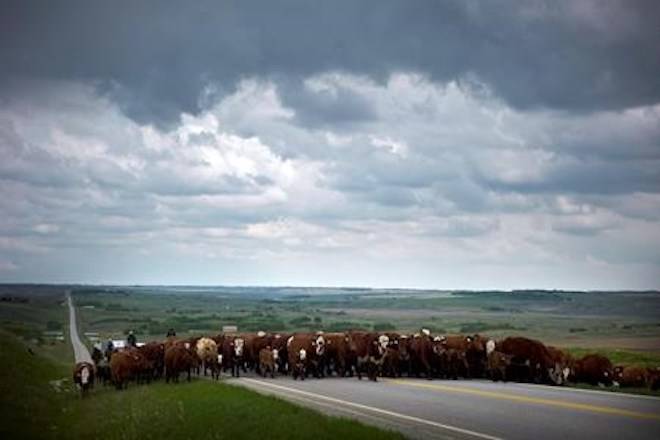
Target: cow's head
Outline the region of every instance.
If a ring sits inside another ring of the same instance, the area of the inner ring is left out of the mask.
[[[274,362],[275,361],[277,361],[279,357],[279,351],[277,349],[273,349],[272,352]]]
[[[622,366],[615,366],[613,370],[613,379],[619,381],[623,378],[623,373],[624,367]]]
[[[90,371],[89,367],[86,365],[82,367],[80,374],[81,380],[81,384],[85,385],[89,382],[90,376]]]
[[[222,365],[223,356],[222,354],[218,354],[217,357],[217,363],[220,365]]]
[[[325,350],[325,340],[323,336],[324,335],[318,335],[313,344],[315,347],[316,354],[319,356],[323,355],[323,354]]]
[[[486,346],[486,354],[489,355],[494,351],[495,351],[496,345],[495,341],[491,339],[487,341]]]
[[[306,350],[304,349],[300,349],[299,352],[299,360],[301,361],[305,361],[307,354]]]
[[[184,344],[184,348],[187,350],[191,349],[190,348],[190,344],[189,342],[185,342]]]
[[[239,357],[243,355],[244,346],[245,342],[242,338],[235,338],[234,341],[234,352],[235,356]]]

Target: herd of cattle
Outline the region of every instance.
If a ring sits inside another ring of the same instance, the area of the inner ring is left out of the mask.
[[[131,381],[145,383],[164,377],[167,382],[178,382],[181,374],[186,374],[189,381],[192,373],[210,375],[217,380],[224,371],[237,377],[251,369],[262,376],[289,375],[301,381],[310,376],[320,378],[329,375],[367,377],[374,382],[379,377],[416,377],[454,379],[461,378],[489,378],[494,380],[541,383],[559,385],[571,382],[582,382],[601,386],[646,387],[656,390],[660,384],[660,369],[615,366],[604,356],[592,354],[576,359],[559,349],[525,337],[510,337],[500,340],[490,339],[481,335],[461,335],[433,336],[426,328],[413,335],[356,331],[325,333],[274,334],[261,332],[178,339],[171,337],[166,340],[104,353],[96,348],[92,355],[94,364],[80,363],[75,367],[74,380],[84,392],[97,381],[122,389]]]

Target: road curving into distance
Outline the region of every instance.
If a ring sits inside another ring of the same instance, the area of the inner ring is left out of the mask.
[[[75,361],[76,363],[83,362],[92,362],[90,354],[86,346],[81,341],[78,332],[75,309],[70,291],[65,292],[69,309],[69,332],[72,346],[73,346]]]

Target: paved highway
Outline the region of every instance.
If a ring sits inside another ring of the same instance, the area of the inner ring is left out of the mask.
[[[496,383],[481,380],[449,381],[414,379],[381,380],[377,383],[348,378],[309,379],[303,382],[282,378],[271,380],[251,377],[228,381],[268,394],[273,394],[329,414],[356,418],[365,422],[401,431],[410,438],[505,439],[600,439],[660,439],[660,398],[627,395],[616,393],[513,383]]]
[[[75,363],[86,361],[84,362],[92,362],[90,354],[86,346],[81,341],[78,334],[75,307],[74,307],[72,298],[69,291],[67,291],[66,296],[69,309],[69,330],[71,342],[74,350]]]

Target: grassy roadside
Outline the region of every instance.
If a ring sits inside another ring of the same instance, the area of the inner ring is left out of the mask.
[[[52,439],[67,438],[123,439],[196,438],[230,439],[234,440],[259,438],[280,439],[365,439],[402,439],[400,434],[371,427],[352,420],[326,416],[273,397],[264,396],[240,387],[200,380],[174,385],[158,383],[147,386],[133,386],[119,393],[113,389],[97,387],[87,399],[81,399],[71,385],[69,367],[37,352],[29,353],[27,345],[9,333],[0,332],[0,412],[3,416],[0,426],[0,438]]]

